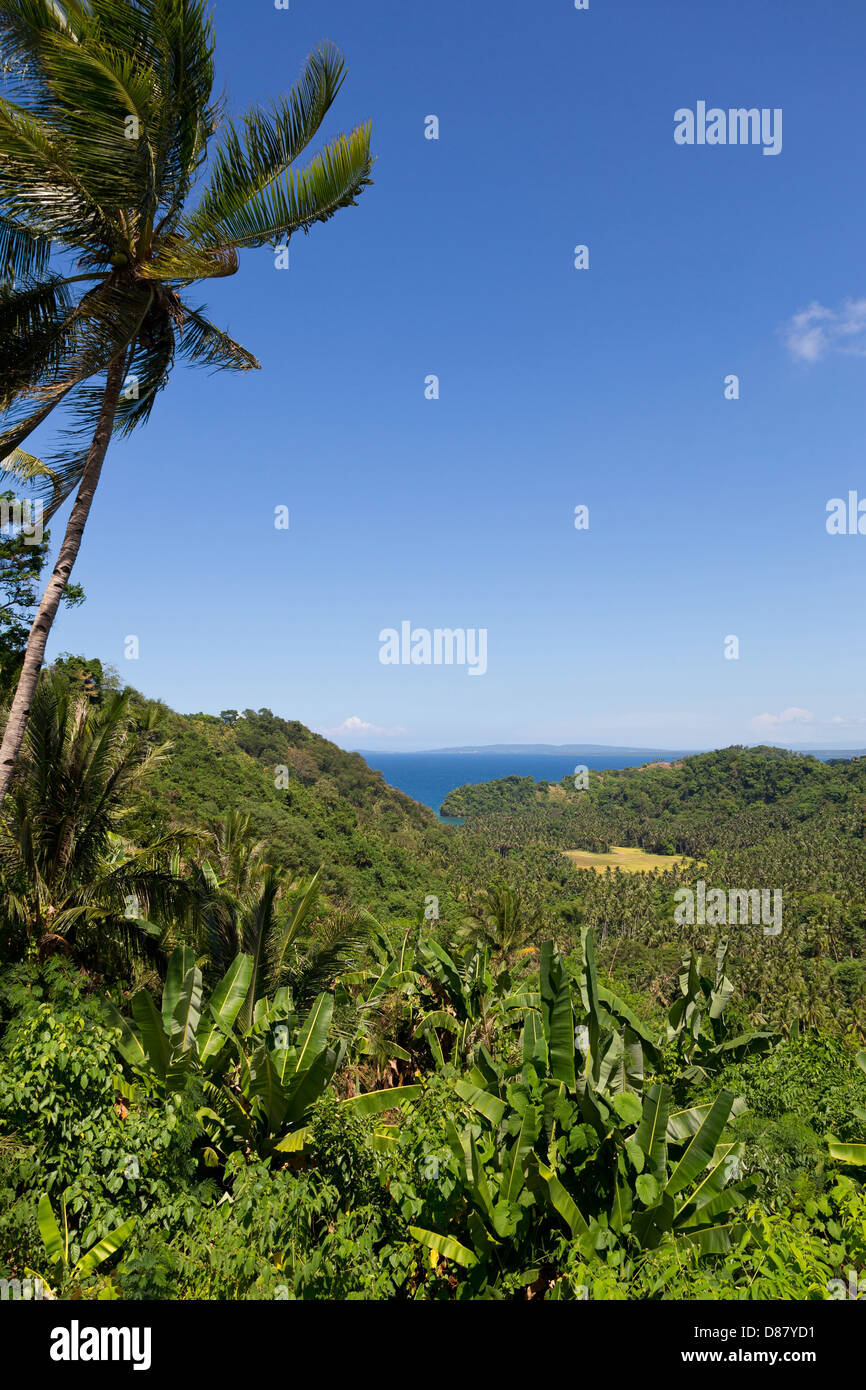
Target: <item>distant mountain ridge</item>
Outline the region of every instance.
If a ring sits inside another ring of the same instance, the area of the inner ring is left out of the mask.
[[[426,756],[435,755],[513,754],[526,755],[545,754],[571,756],[583,752],[596,756],[608,755],[621,755],[625,756],[645,753],[648,758],[660,757],[675,758],[692,755],[700,750],[676,750],[583,743],[558,745],[544,744],[502,744],[478,745],[401,751],[402,756],[422,755]],[[378,756],[389,750],[358,750],[361,756]]]
[[[648,761],[655,759],[672,760],[718,750],[710,749],[677,749],[585,743],[556,745],[540,744],[506,744],[474,745],[412,750],[392,750],[404,756],[507,754],[524,755],[544,754],[573,756],[585,753],[595,756],[613,755],[622,756],[646,754]],[[866,749],[793,747],[786,744],[764,742],[745,746],[752,748],[768,747],[822,759],[837,758],[850,758],[866,756]],[[362,757],[378,757],[390,750],[384,749],[372,750],[356,749]]]

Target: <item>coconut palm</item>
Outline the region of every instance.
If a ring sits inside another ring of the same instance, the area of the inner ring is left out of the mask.
[[[205,861],[195,870],[201,881],[198,894],[204,901],[203,915],[210,963],[223,974],[239,952],[252,958],[252,977],[239,1018],[242,1027],[251,1026],[255,1006],[260,999],[272,996],[280,988],[289,987],[297,1006],[308,1006],[319,993],[332,988],[336,977],[357,962],[358,953],[368,940],[371,920],[366,913],[321,902],[321,869],[310,877],[288,885],[279,870],[263,863],[256,874],[245,873],[243,887],[217,880],[209,861]],[[235,834],[234,851],[240,844]]]
[[[0,38],[5,72],[0,110],[0,409],[7,417],[0,441],[6,475],[33,484],[49,517],[76,492],[58,559],[36,614],[0,749],[0,799],[6,792],[23,738],[51,625],[77,555],[111,435],[125,435],[147,420],[177,355],[194,366],[245,371],[258,367],[255,357],[212,323],[187,295],[196,282],[235,274],[242,249],[278,245],[354,202],[371,180],[370,130],[367,124],[332,140],[299,171],[292,166],[314,139],[343,82],[344,60],[330,44],[313,53],[290,95],[232,121],[213,97],[213,33],[206,0],[0,0]],[[61,405],[72,410],[72,440],[48,467],[21,448],[33,431]]]
[[[171,872],[170,859],[177,840],[171,836],[139,849],[122,837],[124,806],[143,778],[167,755],[168,744],[158,742],[157,711],[132,714],[129,693],[111,693],[96,707],[60,676],[45,673],[40,681],[20,758],[18,777],[0,812],[0,919],[10,939],[22,938],[26,948],[59,949],[103,963],[110,953],[124,961],[159,961],[163,932],[151,919],[170,920],[175,911],[195,908],[194,894]]]
[[[236,810],[229,810],[223,817],[210,819],[200,839],[200,846],[222,891],[237,900],[257,886],[266,868],[267,840],[255,838],[251,828],[251,817]]]
[[[458,937],[489,950],[492,962],[510,969],[520,954],[525,954],[539,935],[543,927],[541,915],[527,907],[518,890],[502,884],[495,884],[479,895],[458,931]]]

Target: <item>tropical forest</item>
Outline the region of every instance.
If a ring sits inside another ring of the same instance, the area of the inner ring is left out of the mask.
[[[0,347],[4,516],[18,517],[0,533],[0,1252],[3,1297],[51,1300],[662,1302],[838,1301],[866,1289],[866,756],[819,756],[760,741],[547,780],[518,774],[452,788],[438,812],[389,784],[360,752],[268,707],[231,709],[215,678],[210,712],[184,713],[68,634],[106,597],[69,577],[99,520],[100,477],[175,390],[195,412],[196,366],[229,376],[257,371],[258,360],[201,308],[202,284],[243,274],[247,255],[359,215],[376,194],[370,126],[326,138],[319,129],[343,88],[346,60],[331,42],[312,52],[287,94],[237,116],[216,95],[214,22],[205,0],[0,0]],[[74,651],[50,646],[55,623]]]

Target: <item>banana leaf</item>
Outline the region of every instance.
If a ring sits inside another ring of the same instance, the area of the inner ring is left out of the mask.
[[[471,1268],[477,1265],[478,1261],[474,1253],[452,1237],[443,1235],[414,1226],[409,1226],[409,1233],[423,1245],[433,1251],[440,1256],[466,1268]]]

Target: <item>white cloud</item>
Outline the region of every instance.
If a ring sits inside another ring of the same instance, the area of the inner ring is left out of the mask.
[[[403,735],[407,732],[405,728],[399,726],[387,728],[379,726],[353,715],[344,720],[342,724],[335,728],[325,729],[320,729],[319,732],[328,737],[339,737],[356,736],[362,734],[383,737]]]
[[[803,725],[815,723],[815,717],[810,711],[791,706],[777,715],[766,712],[755,717],[751,722],[753,727],[760,730],[768,730],[790,725]]]
[[[856,300],[848,300],[838,309],[831,309],[815,301],[806,309],[795,314],[784,327],[783,332],[788,349],[796,360],[813,364],[832,351],[848,355],[866,355],[866,298]]]

